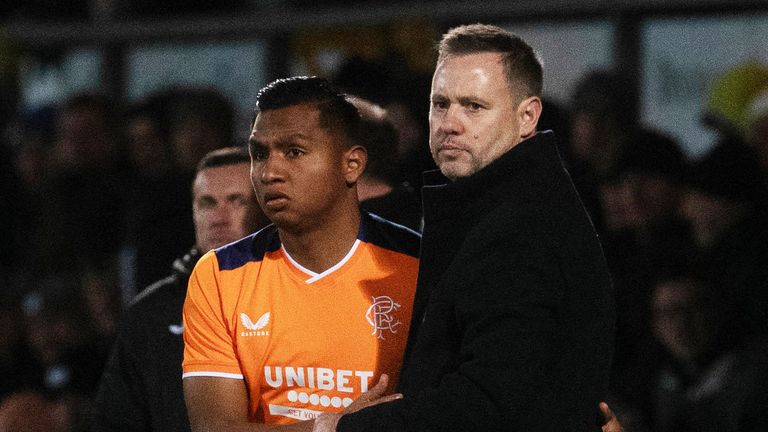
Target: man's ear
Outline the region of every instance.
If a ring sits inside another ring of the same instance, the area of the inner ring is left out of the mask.
[[[537,126],[542,110],[542,100],[537,96],[532,96],[523,100],[518,107],[517,113],[520,124],[520,134],[522,139],[526,139],[535,134]]]
[[[354,145],[344,153],[344,161],[343,172],[346,184],[350,186],[355,184],[364,171],[367,163],[367,152],[365,148],[359,145]]]

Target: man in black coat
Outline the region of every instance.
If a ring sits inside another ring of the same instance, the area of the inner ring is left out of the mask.
[[[213,151],[200,161],[192,189],[196,245],[188,254],[173,263],[173,274],[151,285],[139,294],[122,319],[120,330],[101,381],[94,405],[91,422],[92,432],[121,431],[146,431],[181,432],[190,430],[181,383],[183,344],[182,307],[186,295],[189,276],[199,257],[208,250],[219,247],[243,237],[268,223],[255,198],[249,176],[250,158],[246,148],[232,147]]]
[[[342,416],[323,414],[315,423],[315,430],[362,431],[599,431],[596,406],[605,397],[612,352],[615,319],[611,284],[599,240],[560,158],[552,132],[536,132],[541,109],[542,67],[534,52],[523,40],[495,26],[472,25],[454,28],[441,40],[437,67],[432,81],[430,119],[430,150],[441,172],[428,175],[423,193],[424,221],[420,271],[411,332],[399,389],[403,398]]]

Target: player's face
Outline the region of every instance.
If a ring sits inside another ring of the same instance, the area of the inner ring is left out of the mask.
[[[434,160],[445,176],[453,180],[474,174],[495,160],[522,140],[535,132],[535,121],[532,130],[525,108],[529,100],[519,102],[520,98],[513,98],[504,72],[501,55],[491,52],[462,55],[449,55],[438,64],[432,82],[430,116],[430,149]]]
[[[320,112],[313,105],[301,104],[278,109],[262,111],[256,116],[249,142],[251,157],[251,180],[261,207],[269,218],[281,229],[299,230],[322,225],[326,221],[337,216],[336,210],[342,200],[348,199],[350,192],[344,173],[344,168],[347,152],[339,142],[342,135],[320,126]]]
[[[197,244],[200,249],[204,251],[219,247],[248,235],[266,222],[265,218],[258,206],[248,177],[249,167],[247,162],[228,165],[206,168],[197,173],[193,186],[193,211]]]

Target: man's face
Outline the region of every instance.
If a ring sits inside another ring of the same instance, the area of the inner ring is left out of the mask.
[[[61,167],[70,170],[74,170],[86,167],[99,167],[109,162],[113,155],[115,145],[104,115],[97,110],[93,109],[81,108],[62,112],[57,120],[55,156]]]
[[[501,55],[497,53],[478,53],[463,55],[450,55],[438,64],[432,80],[430,118],[430,149],[434,160],[445,176],[453,180],[475,174],[535,131],[535,122],[531,131],[527,124],[521,129],[521,102],[513,97],[504,72]]]
[[[654,335],[664,346],[671,353],[680,359],[689,360],[693,359],[702,353],[710,342],[714,330],[713,323],[717,322],[705,305],[697,298],[695,282],[686,280],[679,281],[666,281],[659,284],[655,288],[652,300],[652,318]]]
[[[585,111],[578,111],[572,114],[570,121],[571,147],[578,160],[589,160],[609,145],[608,140],[609,130],[606,122],[599,114]]]
[[[193,186],[193,212],[197,245],[204,252],[224,245],[239,239],[251,233],[268,222],[258,207],[248,175],[249,169],[249,163],[237,163],[228,165],[205,168],[197,174]]]
[[[259,203],[264,212],[280,229],[301,230],[322,226],[329,220],[335,219],[338,215],[339,204],[350,191],[344,172],[347,151],[338,141],[342,139],[340,134],[333,133],[328,129],[320,126],[320,114],[316,106],[301,104],[278,109],[262,111],[256,116],[249,142],[251,157],[251,179]],[[356,196],[353,190],[351,195],[356,201]]]
[[[683,196],[680,206],[680,211],[683,217],[690,225],[694,239],[699,246],[707,246],[714,242],[723,229],[732,221],[727,216],[733,207],[727,205],[726,201],[710,194],[693,189],[689,189]]]

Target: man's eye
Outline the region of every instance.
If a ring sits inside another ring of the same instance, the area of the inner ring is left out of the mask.
[[[289,157],[297,157],[302,155],[303,153],[300,149],[296,148],[290,148],[287,153]]]
[[[236,207],[242,207],[247,205],[248,204],[248,200],[246,197],[242,196],[236,196],[238,197],[234,197],[230,198],[230,202]]]
[[[432,104],[433,108],[436,109],[447,109],[448,105],[447,102],[443,101],[433,101]]]
[[[471,103],[467,104],[467,108],[468,107],[470,111],[478,111],[483,108],[480,104],[472,102],[474,103]]]
[[[197,202],[198,207],[202,209],[207,209],[212,208],[216,206],[216,201],[213,199],[208,197],[204,197],[200,199]]]
[[[253,150],[252,152],[252,156],[254,160],[261,161],[266,160],[268,156],[268,153],[264,150]]]

